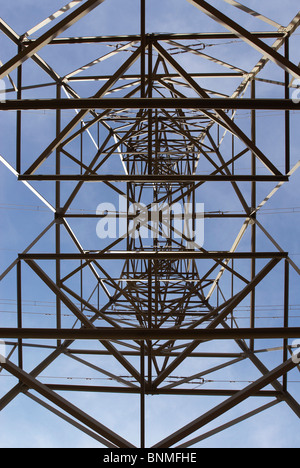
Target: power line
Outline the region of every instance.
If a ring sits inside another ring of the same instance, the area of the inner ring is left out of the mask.
[[[11,204],[5,204],[0,204],[0,209],[6,210],[39,211],[49,212],[44,206],[40,205],[33,205]],[[260,210],[259,214],[265,214],[286,213],[300,213],[300,206],[294,207],[276,207],[267,209]],[[71,209],[67,209],[67,213],[77,212],[86,213],[90,213],[90,210],[82,208],[76,208]],[[222,214],[230,214],[243,213],[242,211],[222,211]]]
[[[46,376],[43,375],[39,378],[49,380],[69,380],[92,381],[112,381],[116,379],[109,377],[94,377],[72,376],[50,376],[46,375]],[[254,383],[254,380],[248,380],[220,379],[204,379],[199,376],[200,384],[196,380],[184,382],[187,384],[192,385],[196,385],[199,387],[205,384],[210,383],[227,383],[232,384],[247,383]],[[176,383],[176,381],[183,378],[179,376],[171,376],[170,379],[165,381],[167,383],[172,383],[170,384]],[[129,382],[133,381],[131,376],[116,376],[117,378],[128,379],[128,383]],[[0,373],[0,377],[13,378],[15,377],[10,374],[6,374]],[[300,380],[290,380],[289,383],[295,383],[299,384]]]

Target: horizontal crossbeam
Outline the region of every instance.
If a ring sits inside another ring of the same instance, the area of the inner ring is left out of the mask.
[[[233,182],[288,182],[290,178],[286,175],[232,175],[234,174],[210,175],[201,174],[189,175],[168,174],[160,175],[143,175],[137,174],[133,175],[127,174],[21,174],[17,179],[21,181],[71,181],[94,182],[112,182],[161,183],[187,183],[202,182],[220,182],[224,181]]]
[[[265,259],[272,258],[283,259],[288,257],[288,253],[284,252],[224,252],[226,251],[208,252],[183,250],[181,251],[120,251],[98,252],[74,253],[25,253],[19,254],[19,260],[54,260],[58,259],[65,260],[114,260],[127,260],[131,259],[138,260],[174,260],[197,259],[235,259],[251,259],[255,258],[260,259]]]
[[[4,339],[9,338],[32,339],[69,339],[74,340],[78,339],[87,340],[154,340],[224,340],[247,339],[273,339],[296,338],[300,336],[300,327],[295,327],[277,328],[267,328],[211,329],[167,329],[159,328],[155,329],[133,328],[115,329],[111,328],[79,329],[61,329],[19,328],[0,328],[0,336]]]
[[[79,98],[69,99],[65,98],[59,99],[52,99],[33,99],[9,100],[0,103],[0,110],[29,110],[74,109],[84,109],[88,110],[95,109],[191,109],[207,110],[212,109],[240,109],[245,110],[249,109],[256,110],[300,110],[300,104],[290,99],[268,98],[256,98],[258,99],[213,98],[208,99],[202,98]]]

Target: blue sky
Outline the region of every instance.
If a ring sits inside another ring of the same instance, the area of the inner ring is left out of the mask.
[[[0,415],[1,426],[5,428],[1,435],[0,447],[99,447],[98,443],[60,419],[24,395],[19,395]],[[1,212],[0,239],[1,273],[53,219],[52,213],[20,182],[1,164],[0,208]],[[299,419],[283,402],[268,411],[200,443],[195,447],[299,447]],[[299,265],[299,170],[289,184],[285,184],[269,202],[259,220],[284,250],[289,251],[292,260]],[[180,398],[174,397],[147,397],[147,421],[149,428],[147,439],[150,446],[204,412],[219,401],[210,397],[201,398],[191,397]],[[68,399],[135,444],[139,443],[136,429],[139,416],[139,396],[99,395],[92,394],[70,394]],[[139,32],[139,0],[107,0],[62,36],[135,34]],[[224,31],[222,27],[204,15],[185,0],[147,0],[147,32],[181,32]],[[24,326],[55,326],[53,303],[55,297],[24,267],[23,299],[24,303]],[[12,0],[1,5],[0,15],[17,33],[22,34],[62,6],[62,0],[45,1],[37,3],[32,0]],[[55,130],[55,115],[50,112],[27,112],[23,122],[23,142],[24,170],[52,140]],[[284,118],[278,113],[257,113],[257,144],[279,168],[284,164],[282,127]],[[109,50],[103,46],[79,46],[74,54],[63,46],[48,46],[39,54],[62,76]],[[261,55],[239,41],[233,46],[225,41],[221,46],[211,45],[207,52],[244,69],[250,69],[259,61]],[[274,289],[274,282],[282,286],[283,268],[280,264],[257,292],[257,303],[263,306],[262,316],[276,314],[279,305],[283,304],[282,288]],[[230,227],[217,221],[208,221],[205,227],[205,248],[215,250],[229,249],[241,227],[241,221],[231,223]],[[279,1],[247,1],[248,6],[286,26],[297,13],[300,4],[297,0]],[[199,194],[208,211],[220,210],[241,211],[241,205],[228,186],[219,184]],[[1,311],[1,326],[15,326],[15,269],[0,284]],[[12,166],[15,160],[15,114],[8,112],[1,116],[0,153]],[[99,374],[91,369],[87,371],[63,356],[43,373],[45,382],[55,375],[63,378],[68,364],[68,375],[79,378],[73,382],[83,383],[82,378],[99,378]],[[88,186],[77,198],[74,207],[94,212],[101,201],[114,200],[116,196],[98,187]],[[210,2],[250,30],[271,30],[269,26],[220,0]],[[72,221],[71,225],[76,231],[81,242],[90,249],[101,248],[96,233],[96,224],[93,220],[88,222]],[[189,54],[174,56],[186,70],[217,70],[218,66]],[[232,381],[240,379],[247,381],[259,377],[257,370],[241,363],[229,369],[225,378]],[[32,61],[24,63],[24,84],[30,84],[50,80]],[[217,420],[218,425],[240,416],[242,410],[249,411],[266,402],[254,397]],[[292,133],[291,152],[291,167],[299,160],[299,118],[296,113],[291,116]],[[298,316],[300,303],[298,274],[290,268],[290,304],[295,308],[291,315]],[[257,82],[257,92],[259,97],[283,97],[283,87]],[[15,46],[1,33],[0,40],[0,61],[5,62],[16,53]],[[283,71],[272,64],[268,64],[259,77],[283,80]],[[54,251],[54,230],[51,229],[38,245],[37,251]],[[114,58],[95,66],[95,73],[111,73],[119,64],[119,58]],[[48,352],[27,351],[25,364],[30,371]],[[239,80],[214,82],[216,89],[231,96]],[[261,360],[270,368],[280,362],[282,351],[262,354]],[[182,367],[175,371],[196,373],[209,363],[194,361]],[[55,91],[51,87],[24,93],[25,97],[53,97]],[[0,375],[0,396],[6,393],[16,381],[12,377]],[[53,184],[35,185],[50,203],[54,203]],[[299,35],[291,40],[291,59],[296,65],[299,61]],[[249,132],[249,115],[241,110],[236,121],[245,132]],[[125,371],[116,363],[102,357],[100,365],[116,373]],[[257,189],[258,203],[274,188],[274,184],[265,184]],[[273,250],[271,243],[260,233],[258,237],[258,250]],[[280,320],[259,319],[258,326],[280,326]],[[242,173],[250,168],[250,161],[244,157],[236,168]],[[223,342],[217,344],[225,351],[238,350],[234,343]],[[231,149],[231,137],[226,135],[222,148],[226,155]],[[95,85],[85,88],[73,85],[83,95],[94,92]],[[122,170],[120,163],[109,162],[106,167],[107,171]],[[296,383],[290,387],[292,395],[298,400],[300,384]],[[89,138],[84,138],[85,152],[93,151],[93,145]],[[261,342],[261,348],[282,345],[279,341]],[[249,232],[241,242],[240,251],[249,247]],[[66,251],[72,248],[67,236],[63,236],[62,243]],[[72,327],[73,321],[65,310],[64,325]],[[75,113],[67,110],[63,117],[63,122],[69,121]],[[291,380],[299,380],[299,372],[291,372]],[[248,322],[242,318],[238,321],[239,327],[247,326]],[[299,317],[291,320],[291,326],[299,326]],[[213,424],[204,427],[203,433],[213,428]],[[78,144],[74,143],[72,150],[79,152]],[[51,169],[51,158],[44,167]],[[250,191],[241,185],[248,197]],[[212,84],[203,80],[203,86]],[[258,162],[258,170],[264,172]],[[119,266],[114,268],[117,275]],[[15,71],[11,76],[16,79]]]

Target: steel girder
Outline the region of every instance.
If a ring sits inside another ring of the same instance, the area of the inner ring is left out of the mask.
[[[145,447],[155,436],[146,425],[147,395],[174,395],[215,398],[212,407],[175,432],[173,427],[167,427],[168,436],[151,445],[156,448],[192,446],[284,401],[299,418],[300,406],[289,390],[288,374],[297,367],[297,360],[288,357],[292,350],[289,339],[299,337],[300,327],[289,325],[290,273],[300,274],[297,265],[257,219],[261,209],[282,185],[288,182],[300,164],[291,167],[291,112],[299,111],[299,104],[290,99],[290,76],[300,79],[300,69],[289,58],[289,39],[300,23],[299,13],[286,28],[233,0],[225,2],[267,23],[275,30],[250,32],[203,0],[188,0],[206,15],[223,25],[230,32],[172,34],[146,33],[145,0],[141,0],[140,34],[117,36],[99,36],[57,37],[91,11],[100,12],[103,0],[90,0],[78,5],[72,2],[26,33],[19,35],[1,18],[0,29],[17,47],[17,53],[0,68],[0,79],[9,79],[12,87],[7,90],[7,100],[0,103],[0,111],[16,111],[16,162],[12,166],[10,155],[1,154],[1,162],[54,213],[54,219],[0,276],[1,282],[16,271],[16,327],[9,327],[1,320],[0,336],[11,350],[0,365],[19,382],[0,399],[0,411],[22,393],[107,447],[120,448]],[[140,418],[136,422],[136,440],[131,442],[59,395],[57,391],[131,394],[140,396]],[[75,48],[84,45],[102,47],[113,46],[114,50],[99,57],[62,76],[38,54],[44,48],[59,46]],[[55,300],[55,328],[47,326],[25,327],[23,294],[25,271],[35,289],[40,283]],[[204,211],[201,219],[222,221],[222,233],[231,237],[239,222],[239,231],[225,248],[220,233],[215,237],[207,227],[206,235],[213,244],[208,250],[195,241],[198,197],[213,199],[220,183],[225,185],[236,212],[223,210],[222,197],[215,196],[221,207]],[[49,110],[55,119],[55,132],[38,155],[29,154],[22,141],[27,111]],[[114,381],[116,386],[45,383],[41,374],[62,358],[67,374],[69,361]],[[283,114],[284,157],[276,159],[257,138],[257,111],[275,110]],[[263,56],[255,67],[246,71],[241,68],[239,51],[230,59],[206,53],[207,41],[241,40]],[[273,287],[281,289],[284,300],[282,326],[257,326],[257,296],[263,291],[266,302],[271,292],[264,283],[269,277]],[[84,222],[88,219],[125,221],[126,231],[111,241],[106,239],[91,245],[71,223],[73,219]],[[113,213],[70,210],[91,181],[100,188],[101,202],[109,202],[119,197],[127,200],[121,211]],[[196,432],[245,401],[257,396],[273,400],[201,435]],[[25,70],[24,62],[35,64],[45,74],[40,83],[23,85]],[[283,98],[258,98],[256,88],[259,82],[282,88]],[[28,369],[24,357],[29,349],[48,350],[48,356],[32,369]],[[259,76],[269,60],[285,71],[282,81]],[[165,220],[165,208],[191,206],[189,222],[180,230],[177,220],[185,220],[185,210]],[[226,376],[229,368],[237,378],[235,388],[219,388],[214,381],[215,376]],[[257,340],[276,339],[281,352],[274,357],[269,348],[259,349]],[[246,366],[252,382],[242,388],[238,385],[239,364]],[[50,231],[54,231],[54,249],[34,251]],[[240,109],[249,110],[249,132],[236,117]],[[239,311],[247,301],[249,327],[240,326]],[[30,36],[67,12],[66,16],[36,39]],[[96,66],[112,58],[117,59],[107,76]],[[188,69],[175,56],[180,53],[193,56],[192,68]],[[273,244],[273,251],[259,250],[261,235]],[[46,98],[28,99],[26,94],[37,89],[43,90]],[[232,343],[231,351],[218,351],[220,339]],[[51,183],[55,194],[53,204],[43,187]],[[153,223],[152,206],[159,207],[159,215]],[[84,86],[89,97],[80,97],[79,84]],[[244,161],[251,164],[250,170],[239,173]],[[82,338],[90,344],[80,349],[75,346]],[[190,363],[196,361],[202,370],[195,373]],[[71,324],[63,317],[65,309],[74,320]],[[47,96],[47,89],[55,89],[55,98]],[[75,109],[76,115],[71,119],[64,113]],[[232,86],[222,87],[223,80],[232,80]],[[262,193],[268,194],[260,204],[257,196]],[[272,47],[263,41],[273,38],[275,42]],[[138,205],[138,211],[131,212],[132,203]],[[178,377],[173,373],[179,369],[185,375]],[[31,394],[32,389],[49,402]],[[269,183],[278,183],[270,193]],[[193,68],[201,60],[202,70]],[[203,64],[216,66],[206,70]],[[105,358],[106,369],[99,363]],[[191,389],[192,384],[203,387]]]

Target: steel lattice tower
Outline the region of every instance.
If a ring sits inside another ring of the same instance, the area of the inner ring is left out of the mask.
[[[299,418],[300,406],[290,390],[288,375],[297,371],[298,360],[290,344],[300,336],[300,328],[290,317],[290,275],[299,275],[299,269],[290,256],[258,219],[258,215],[279,188],[287,184],[300,164],[293,165],[291,155],[291,117],[300,107],[290,96],[300,77],[300,68],[290,60],[289,43],[300,22],[300,13],[285,27],[232,0],[224,0],[235,13],[237,8],[269,25],[267,31],[251,32],[206,1],[189,0],[199,18],[209,18],[222,25],[222,32],[156,33],[146,30],[146,0],[141,0],[139,14],[140,33],[120,36],[83,36],[63,37],[62,33],[89,14],[97,14],[109,0],[89,0],[72,2],[26,33],[19,35],[1,18],[0,27],[4,38],[17,49],[14,56],[0,67],[0,79],[11,82],[0,108],[1,112],[15,111],[16,150],[13,158],[1,154],[1,162],[46,205],[54,219],[0,276],[1,281],[16,277],[16,324],[12,328],[1,318],[0,337],[6,342],[9,356],[0,365],[18,381],[0,400],[1,411],[22,393],[84,432],[105,447],[130,448],[136,444],[121,431],[113,431],[94,414],[92,407],[88,413],[72,402],[71,394],[86,395],[123,394],[125,407],[132,395],[139,398],[139,416],[135,419],[140,448],[149,446],[146,438],[156,439],[146,420],[147,398],[179,398],[194,397],[195,409],[189,423],[168,428],[164,438],[152,445],[157,448],[192,446],[279,403],[286,404]],[[55,320],[28,322],[24,313],[24,289],[30,280],[36,294],[41,286],[55,302]],[[280,158],[268,153],[257,120],[258,111],[277,111],[281,117],[276,133],[282,137]],[[42,150],[37,154],[28,149],[24,126],[41,109],[51,115]],[[269,287],[281,292],[284,304],[281,325],[274,327],[269,320],[262,328],[257,319],[257,303],[270,304]],[[74,366],[107,380],[107,385],[61,383],[60,376],[68,377]],[[62,75],[42,57],[44,49],[52,51],[58,49],[57,57],[75,57],[74,69]],[[100,222],[107,228],[122,223],[125,231],[114,239],[84,235],[86,229]],[[222,424],[216,419],[252,399],[257,406]],[[236,58],[235,64],[229,63],[222,53],[215,56],[209,48],[225,42]],[[277,97],[261,97],[256,88],[261,84],[275,88]],[[116,213],[95,208],[102,203],[116,204],[121,199],[123,208]],[[40,83],[31,85],[28,64],[39,71]],[[254,66],[244,70],[248,51],[260,57]],[[50,383],[43,377],[49,367],[58,377]],[[235,117],[243,109],[246,116],[243,122]],[[204,225],[205,242],[197,242]],[[216,421],[214,429],[206,432],[206,426]],[[227,379],[235,382],[229,386],[221,382]],[[198,210],[203,202],[204,212]]]

